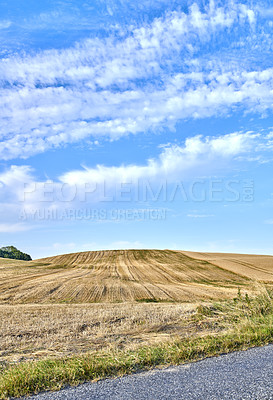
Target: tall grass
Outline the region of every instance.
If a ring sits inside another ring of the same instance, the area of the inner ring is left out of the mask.
[[[132,351],[103,351],[80,356],[53,360],[51,359],[40,361],[23,363],[16,365],[11,365],[4,369],[0,378],[0,398],[5,399],[35,393],[44,390],[57,390],[69,384],[75,385],[85,381],[131,373],[161,365],[177,364],[200,359],[210,356],[273,342],[273,291],[263,287],[261,294],[255,298],[251,298],[247,295],[243,296],[238,291],[238,296],[231,301],[227,301],[209,306],[199,306],[197,312],[193,317],[193,323],[212,323],[219,327],[219,331],[212,334],[197,338],[197,337],[172,340],[156,346],[142,348]],[[225,325],[226,330],[222,331]]]

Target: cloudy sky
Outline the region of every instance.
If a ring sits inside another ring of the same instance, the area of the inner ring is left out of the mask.
[[[35,1],[12,0],[0,2],[0,245],[13,244],[35,258],[69,252],[116,248],[165,248],[191,250],[273,254],[273,154],[273,79],[272,50],[273,9],[268,1],[224,1],[144,0],[140,2],[129,0],[55,0]]]

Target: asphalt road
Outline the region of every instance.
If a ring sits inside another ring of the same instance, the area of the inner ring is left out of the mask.
[[[33,400],[85,400],[89,399],[96,400],[180,400],[186,399],[191,400],[238,400],[250,399],[257,400],[268,400],[273,399],[273,345],[250,349],[246,351],[233,353],[203,360],[199,362],[163,369],[157,369],[116,379],[109,379],[93,383],[87,383],[73,388],[69,388],[53,393],[45,393],[32,397]]]

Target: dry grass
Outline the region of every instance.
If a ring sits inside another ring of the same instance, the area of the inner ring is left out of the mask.
[[[210,305],[200,305],[194,314],[190,308],[186,310],[178,305],[163,305],[141,304],[139,310],[134,303],[128,313],[124,305],[109,305],[101,314],[101,320],[106,323],[105,329],[98,328],[104,334],[109,334],[109,325],[121,324],[112,330],[119,332],[123,330],[123,323],[126,329],[132,328],[142,322],[141,332],[147,331],[157,332],[158,322],[161,327],[169,327],[170,322],[175,325],[189,328],[193,325],[199,328],[195,334],[187,336],[183,335],[169,336],[169,340],[165,340],[140,346],[130,347],[106,347],[88,352],[59,357],[48,357],[44,359],[17,363],[11,363],[0,366],[0,399],[7,399],[35,393],[44,390],[56,390],[68,385],[75,385],[88,380],[96,380],[102,378],[121,375],[161,365],[177,364],[231,351],[272,343],[273,337],[273,291],[263,287],[259,296],[252,298],[239,292],[237,298]],[[37,319],[36,324],[37,334],[42,337],[43,333],[39,326],[41,311],[33,315],[32,320]],[[51,310],[55,308],[53,321],[57,322],[57,312],[62,310],[58,306],[50,305]],[[12,306],[13,310],[25,309],[29,312],[31,306]],[[93,311],[103,309],[104,305],[92,305]],[[70,306],[76,310],[83,309],[83,305]],[[67,329],[62,332],[68,332],[71,338],[71,330]],[[54,333],[50,332],[49,336],[54,340]],[[76,319],[74,314],[73,320],[76,328]],[[62,331],[61,324],[56,330]],[[71,307],[67,313],[71,315]],[[150,317],[150,322],[144,321]],[[85,317],[84,311],[81,320]],[[27,328],[31,329],[30,322]],[[132,320],[131,315],[136,315]],[[65,320],[71,317],[65,316]],[[80,328],[86,330],[86,326]]]
[[[198,324],[190,322],[196,310],[196,305],[186,304],[131,304],[121,304],[59,305],[30,305],[0,306],[1,319],[0,324],[0,362],[8,361],[15,362],[43,358],[73,355],[101,349],[133,349],[139,346],[156,344],[172,337],[183,337],[195,334],[203,334],[209,331],[207,327],[201,328]]]
[[[269,289],[273,282],[273,257],[258,256],[197,253],[163,250],[120,250],[114,251],[88,252],[64,255],[30,262],[0,259],[0,372],[0,399],[37,392],[41,390],[59,388],[66,384],[76,384],[85,380],[132,372],[140,368],[149,368],[156,365],[174,363],[197,359],[222,352],[271,342],[273,337],[273,292],[265,288],[261,290],[254,281],[263,281]],[[251,296],[260,291],[260,296],[251,299],[246,292]],[[222,301],[212,305],[213,300]]]
[[[145,299],[155,299],[163,301],[175,301],[194,302],[202,300],[216,300],[220,298],[232,298],[236,295],[238,286],[250,290],[252,284],[251,277],[260,280],[273,281],[273,257],[268,257],[265,262],[263,256],[237,256],[235,264],[234,257],[227,262],[227,255],[207,256],[203,253],[190,253],[166,250],[117,250],[111,251],[84,252],[53,257],[31,262],[16,262],[2,259],[0,263],[0,304],[37,303],[58,303],[62,302],[73,303],[114,302],[130,302]]]

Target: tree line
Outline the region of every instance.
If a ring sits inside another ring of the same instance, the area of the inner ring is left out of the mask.
[[[6,246],[0,248],[0,257],[5,258],[15,259],[20,260],[24,260],[28,261],[32,260],[31,256],[18,250],[16,247],[12,246]]]

